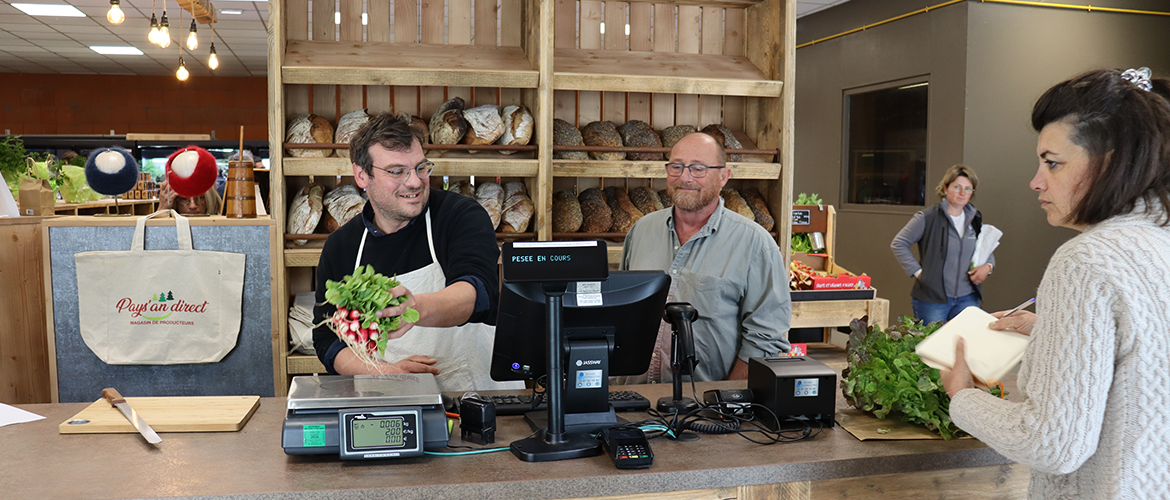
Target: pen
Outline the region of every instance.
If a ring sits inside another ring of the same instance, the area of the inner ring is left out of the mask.
[[[1034,297],[1027,300],[1014,308],[1007,313],[1002,316],[1001,319],[1009,316],[1034,303],[1036,299]]]

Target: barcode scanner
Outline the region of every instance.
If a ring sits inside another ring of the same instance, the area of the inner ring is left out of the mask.
[[[657,403],[657,411],[665,413],[685,413],[698,407],[697,403],[694,399],[682,397],[682,374],[691,375],[698,362],[695,350],[692,328],[692,323],[698,319],[698,312],[690,303],[682,302],[674,302],[665,304],[664,319],[672,325],[672,340],[671,369],[673,380],[673,394],[671,398],[664,397],[659,399]]]

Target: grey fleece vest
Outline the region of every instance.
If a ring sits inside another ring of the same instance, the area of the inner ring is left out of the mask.
[[[944,280],[944,260],[947,253],[951,222],[941,203],[924,212],[924,233],[917,243],[922,270],[919,279],[915,281],[911,294],[913,298],[924,302],[937,303],[947,303]],[[971,223],[977,238],[981,230],[982,222],[981,214],[977,209]],[[982,300],[981,285],[971,284],[978,299]]]

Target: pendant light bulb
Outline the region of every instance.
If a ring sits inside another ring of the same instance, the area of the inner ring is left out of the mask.
[[[159,31],[159,39],[158,44],[163,48],[169,47],[171,41],[169,33],[169,23],[165,10],[161,19]]]
[[[151,43],[155,44],[159,44],[158,40],[159,30],[157,19],[153,13],[152,14],[150,25],[150,30],[148,34],[148,39]]]
[[[116,25],[122,23],[125,19],[124,13],[120,7],[120,0],[110,0],[111,7],[107,13],[107,20],[111,23]]]
[[[180,57],[179,66],[176,72],[176,76],[179,81],[185,81],[189,78],[189,73],[184,64],[182,57]]]
[[[196,50],[198,47],[197,30],[196,21],[193,19],[191,23],[191,27],[187,39],[186,43],[189,50]]]
[[[214,70],[218,68],[219,64],[215,49],[214,42],[212,42],[210,49],[210,56],[208,61],[208,65],[211,70]]]

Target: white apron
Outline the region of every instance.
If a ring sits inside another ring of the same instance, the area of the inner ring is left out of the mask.
[[[470,391],[504,389],[524,389],[524,382],[496,382],[490,378],[490,361],[493,350],[495,326],[470,322],[462,326],[438,328],[416,325],[402,337],[388,341],[382,360],[393,363],[414,355],[425,355],[436,359],[440,373],[436,378],[441,391]],[[431,221],[428,208],[425,218],[429,250],[433,263],[414,271],[397,276],[397,280],[414,294],[421,294],[438,292],[446,287],[446,278],[438,262],[434,248]],[[355,262],[355,271],[360,264],[368,230],[364,230]]]

